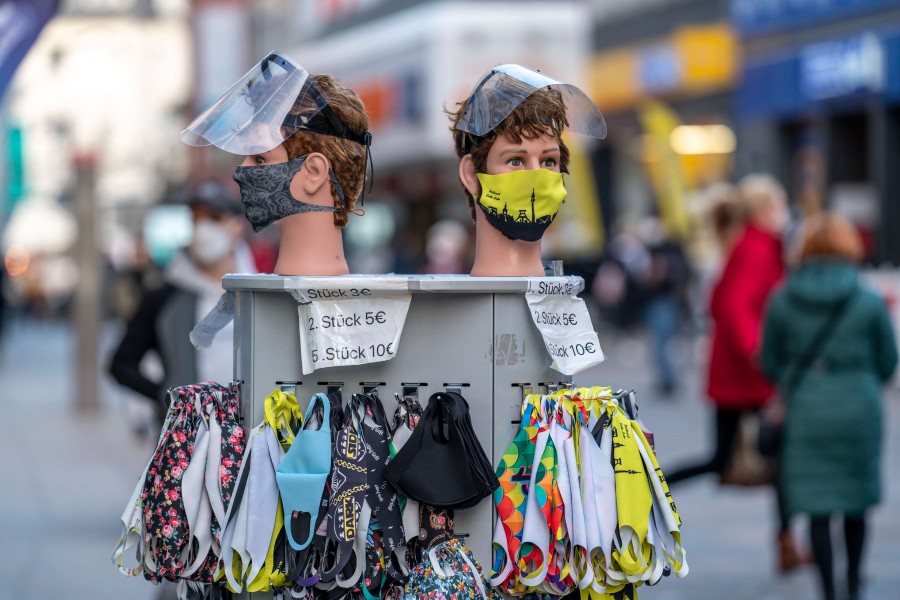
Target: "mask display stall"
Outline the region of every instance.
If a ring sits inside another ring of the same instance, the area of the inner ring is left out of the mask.
[[[442,586],[449,577],[469,578],[481,597],[490,597],[490,587],[512,596],[581,594],[599,600],[626,592],[633,599],[640,584],[654,584],[670,573],[682,578],[689,572],[680,532],[681,521],[654,452],[651,433],[639,419],[633,392],[615,394],[607,387],[563,389],[547,394],[527,394],[522,405],[520,429],[494,473],[472,432],[467,401],[456,392],[435,392],[423,412],[415,393],[397,395],[397,407],[390,423],[376,391],[352,395],[344,408],[339,389],[313,396],[304,415],[294,392],[275,390],[265,399],[265,420],[246,434],[238,422],[238,387],[206,383],[172,389],[172,402],[155,451],[122,518],[124,532],[112,557],[122,573],[180,582],[182,598],[215,598],[213,582],[220,582],[231,592],[283,589],[294,598],[416,597],[416,590],[428,589],[430,575]],[[481,576],[470,553],[452,533],[453,510],[473,506],[492,493],[497,514],[490,586],[480,586]],[[138,567],[126,568],[123,554],[135,545]]]
[[[238,384],[226,388],[210,382],[171,390],[173,401],[155,452],[123,516],[124,532],[112,558],[123,574],[178,582],[180,599],[223,598],[228,593],[278,591],[295,599],[402,598],[411,569],[424,562],[438,564],[452,554],[469,570],[467,576],[485,580],[466,546],[453,536],[453,509],[476,505],[500,485],[472,430],[466,400],[454,392],[433,394],[423,411],[415,391],[397,395],[397,407],[390,422],[375,389],[352,395],[344,407],[340,388],[312,396],[305,414],[289,385],[265,398],[263,421],[246,433],[238,423]],[[391,464],[405,478],[420,482],[415,489],[441,506],[433,506],[399,494],[385,473]],[[478,481],[475,491],[463,501],[424,468],[453,474],[453,480]],[[435,457],[433,448],[451,441],[459,454]],[[135,546],[137,567],[126,567],[124,554]],[[427,457],[425,465],[403,458],[410,453]],[[438,554],[428,554],[434,548],[445,548]]]

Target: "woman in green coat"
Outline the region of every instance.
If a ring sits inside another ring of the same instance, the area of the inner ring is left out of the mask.
[[[811,220],[802,235],[799,267],[789,275],[786,285],[772,297],[764,327],[761,361],[764,372],[778,385],[786,409],[780,473],[788,512],[809,514],[813,554],[821,579],[824,599],[835,599],[830,530],[831,515],[842,514],[848,557],[848,598],[859,598],[861,558],[866,527],[865,510],[879,502],[881,495],[880,469],[882,416],[881,387],[891,376],[898,362],[897,346],[884,299],[860,284],[857,264],[863,253],[859,235],[849,222],[832,214]]]

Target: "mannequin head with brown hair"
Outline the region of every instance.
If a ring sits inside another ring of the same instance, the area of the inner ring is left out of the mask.
[[[364,187],[371,136],[367,130],[369,123],[365,109],[357,94],[343,86],[330,74],[312,74],[283,53],[270,52],[181,132],[181,141],[194,146],[214,145],[223,150],[244,157],[232,176],[239,185],[246,218],[257,233],[276,221],[280,232],[279,254],[274,269],[279,275],[339,275],[349,272],[343,252],[341,230],[346,224]]]
[[[365,108],[357,95],[327,74],[310,75],[309,79],[327,103],[328,119],[333,119],[337,127],[350,132],[347,137],[301,127],[271,150],[246,156],[240,167],[276,165],[302,159],[302,164],[290,180],[290,197],[299,204],[307,205],[303,211],[279,217],[277,222],[281,233],[278,259],[275,266],[276,273],[287,275],[340,275],[349,272],[344,256],[340,229],[345,227],[365,184],[366,173],[367,147],[361,140],[369,125]],[[303,107],[295,105],[288,118],[299,113]],[[235,177],[245,190],[237,171]]]
[[[365,183],[366,159],[366,148],[357,142],[304,129],[300,129],[283,142],[289,160],[319,152],[327,159],[341,188],[344,200],[332,181],[330,185],[335,209],[334,224],[340,227],[346,226],[348,219],[348,213],[352,211]],[[362,102],[356,93],[337,82],[330,74],[314,74],[309,77],[326,99],[331,110],[340,122],[354,132],[364,132],[368,130],[369,120]]]
[[[495,67],[486,73],[476,85],[469,97],[447,112],[459,162],[459,175],[476,228],[475,258],[471,274],[475,276],[542,276],[541,236],[554,219],[566,195],[562,174],[568,172],[570,152],[562,137],[563,131],[572,124],[572,107],[576,106],[574,131],[598,137],[605,135],[605,123],[593,103],[578,89],[520,65],[507,64]]]
[[[455,111],[448,111],[457,155],[461,162],[461,172],[464,168],[467,174],[460,176],[472,219],[476,220],[476,197],[480,195],[480,186],[472,186],[474,190],[467,184],[469,173],[503,173],[507,162],[501,154],[510,147],[520,146],[525,142],[541,142],[541,149],[549,147],[550,158],[556,160],[555,170],[568,174],[569,150],[562,138],[562,131],[566,124],[566,108],[560,94],[554,90],[542,89],[529,96],[510,113],[495,129],[480,137],[455,128],[466,108],[466,102],[459,102]],[[549,161],[544,161],[542,168],[550,168]],[[527,166],[513,168],[533,168]]]

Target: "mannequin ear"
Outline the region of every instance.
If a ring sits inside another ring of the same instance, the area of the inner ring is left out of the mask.
[[[290,187],[291,194],[296,198],[300,198],[304,202],[328,206],[332,204],[330,189],[328,187],[328,201],[322,204],[316,196],[324,186],[329,183],[329,175],[330,163],[324,155],[317,152],[309,153],[301,168],[292,179]]]
[[[467,191],[471,194],[473,198],[477,200],[481,194],[481,186],[476,174],[474,162],[470,154],[467,154],[461,159],[459,167],[459,177]]]

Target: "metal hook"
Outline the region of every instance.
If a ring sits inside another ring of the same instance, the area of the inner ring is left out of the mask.
[[[418,391],[419,387],[425,387],[429,385],[426,383],[417,383],[401,382],[402,392],[402,396],[414,396],[418,397]]]
[[[360,382],[359,384],[363,389],[363,393],[366,394],[377,393],[378,387],[386,385],[386,382]]]
[[[238,399],[237,408],[237,414],[238,420],[242,425],[244,422],[242,407],[243,405],[242,399],[244,395],[244,379],[238,380],[232,380],[231,383],[232,386],[237,386]]]
[[[442,383],[447,393],[454,393],[462,395],[462,387],[470,387],[470,383]]]
[[[296,394],[296,388],[298,385],[302,385],[302,381],[276,381],[275,384],[279,386],[282,392],[287,393]]]
[[[316,383],[321,386],[326,386],[326,394],[341,394],[344,382],[335,382],[321,381]]]
[[[548,395],[556,392],[559,388],[559,384],[555,382],[539,382],[538,385],[539,387],[543,388],[544,395]]]

